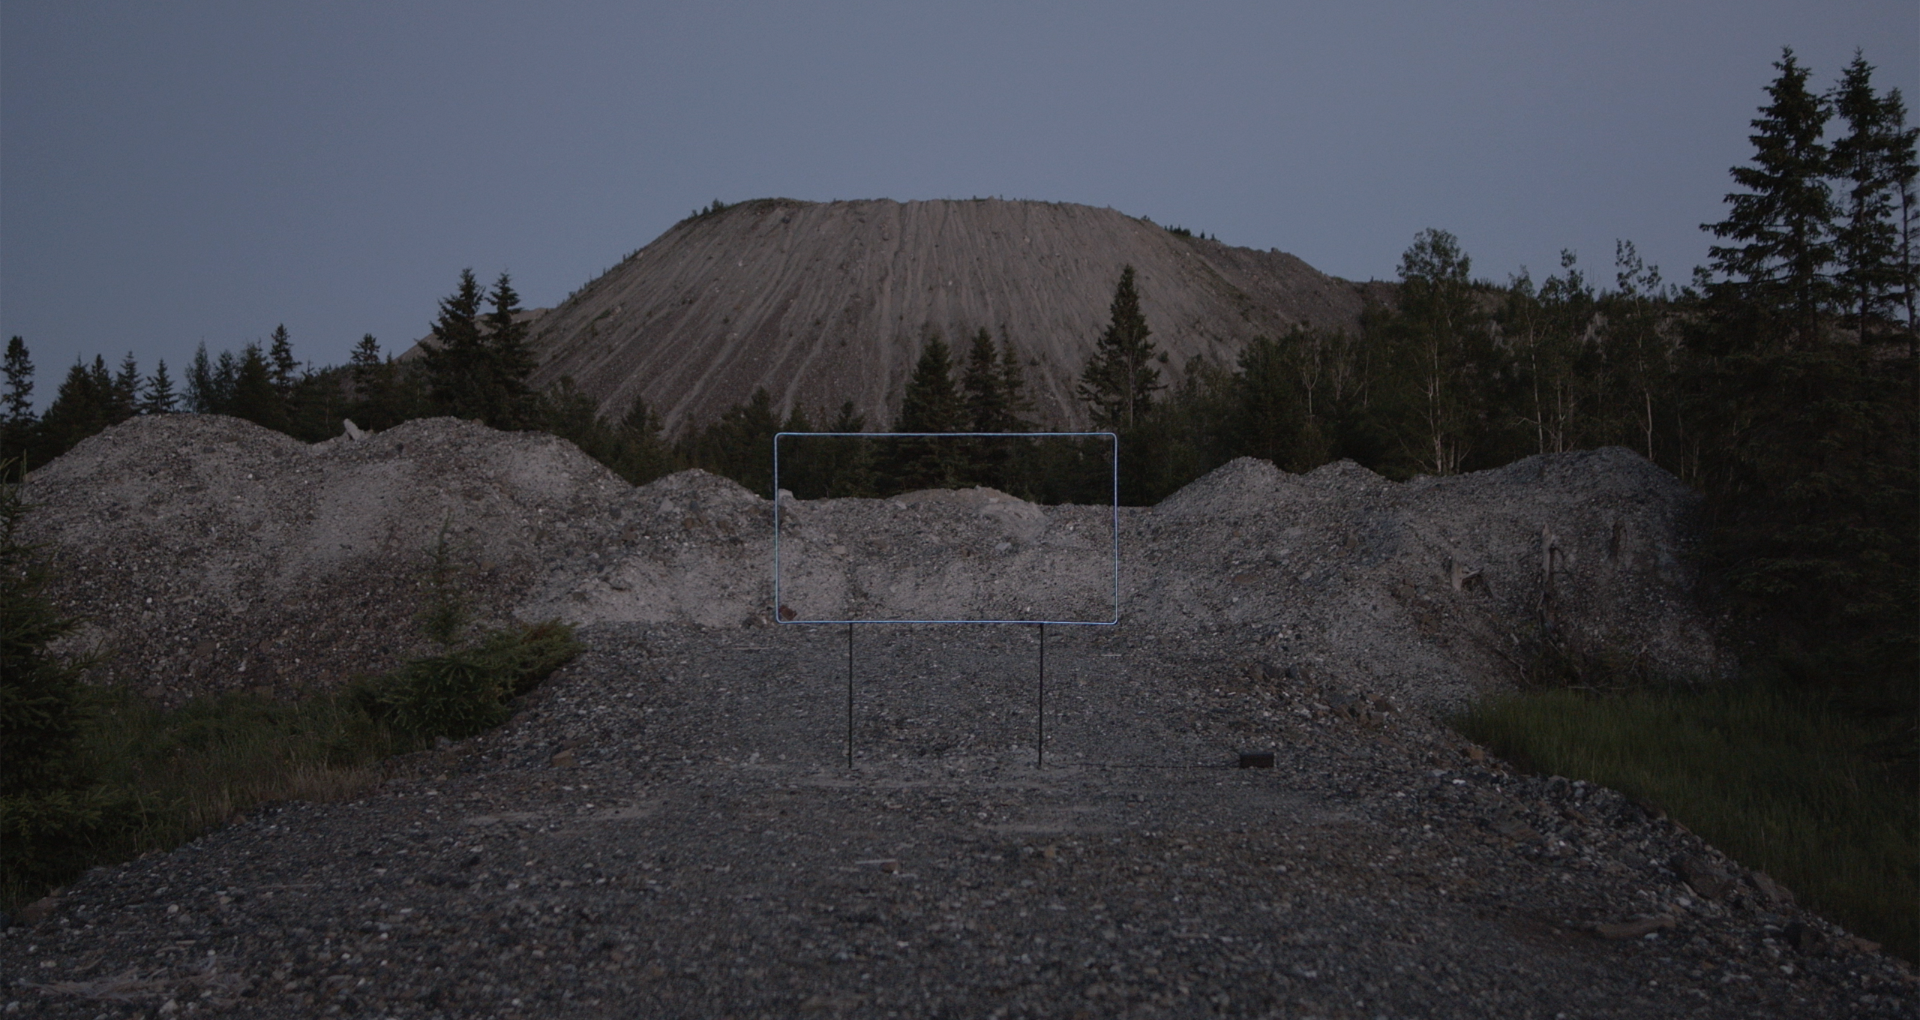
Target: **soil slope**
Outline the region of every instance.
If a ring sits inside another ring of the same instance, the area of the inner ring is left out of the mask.
[[[1279,336],[1295,323],[1355,328],[1369,287],[1326,276],[1285,252],[1244,249],[1176,234],[1113,210],[1070,204],[1003,200],[813,203],[770,198],[683,221],[538,319],[533,340],[542,360],[535,382],[544,387],[566,374],[616,417],[640,396],[670,425],[708,421],[765,386],[783,411],[795,404],[831,411],[850,398],[873,426],[891,420],[924,338],[936,331],[961,346],[981,327],[1007,338],[1025,361],[1039,417],[1050,427],[1083,424],[1084,412],[1072,395],[1077,376],[1102,328],[1123,264],[1135,266],[1145,316],[1173,371],[1197,354],[1227,364],[1254,335]]]

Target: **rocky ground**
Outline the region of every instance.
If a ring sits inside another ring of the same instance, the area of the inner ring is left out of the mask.
[[[1229,642],[1177,650],[1135,644],[1124,631],[1048,633],[1047,762],[1035,763],[1038,634],[901,628],[855,629],[854,766],[846,764],[846,629],[785,627],[752,633],[600,624],[586,634],[593,650],[544,687],[502,731],[411,759],[379,792],[355,803],[273,805],[177,851],[90,873],[35,923],[0,932],[5,1009],[43,1016],[768,1016],[1803,1017],[1916,1015],[1911,974],[1790,901],[1790,894],[1609,790],[1511,772],[1399,704],[1233,662]],[[1246,751],[1275,751],[1274,769],[1231,768]]]
[[[475,597],[500,619],[569,613],[589,647],[494,733],[397,761],[390,780],[353,803],[270,805],[175,851],[92,872],[0,933],[0,1011],[41,1016],[982,1016],[1589,1017],[1916,1016],[1911,971],[1791,901],[1791,893],[1612,791],[1514,772],[1446,732],[1435,716],[1504,674],[1514,635],[1530,622],[1632,647],[1664,670],[1713,668],[1684,563],[1685,490],[1623,450],[1537,460],[1478,475],[1393,486],[1348,464],[1297,477],[1238,461],[1156,508],[1122,513],[1123,622],[1114,628],[1060,627],[1039,628],[866,626],[849,629],[772,623],[766,501],[695,472],[632,490],[560,443],[441,421],[306,449],[227,420],[184,417],[115,429],[33,476],[41,532],[70,576],[61,598],[96,621],[90,639],[167,696],[240,684],[237,663],[288,686],[322,683],[378,641],[401,651],[421,551],[449,519],[476,560]],[[804,507],[796,541],[814,542],[818,580],[874,595],[845,541],[864,517],[932,513],[886,553],[907,591],[965,609],[1004,572],[1057,554],[1049,529],[1084,526],[1087,510],[1010,507],[978,493]],[[935,549],[1002,545],[961,574],[916,574]],[[238,629],[242,660],[190,653],[216,626]],[[1234,768],[1242,754],[1265,752],[1273,768]]]

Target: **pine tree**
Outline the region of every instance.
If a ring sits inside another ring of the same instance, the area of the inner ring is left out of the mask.
[[[1721,279],[1709,282],[1709,297],[1740,310],[1749,323],[1733,331],[1759,335],[1746,338],[1747,345],[1773,336],[1804,347],[1818,339],[1820,317],[1832,304],[1833,286],[1830,271],[1835,255],[1833,236],[1834,205],[1827,178],[1831,155],[1821,140],[1831,110],[1825,100],[1807,89],[1808,71],[1797,64],[1790,48],[1774,66],[1781,73],[1767,90],[1772,101],[1753,122],[1754,164],[1731,169],[1731,176],[1746,191],[1727,194],[1725,200],[1731,207],[1726,220],[1702,227],[1735,244],[1710,246],[1711,271]]]
[[[40,444],[43,460],[50,460],[65,452],[81,441],[101,431],[110,424],[114,398],[112,378],[102,357],[97,356],[91,366],[77,359],[40,422]]]
[[[299,363],[293,358],[289,332],[283,323],[278,325],[271,335],[268,354],[269,378],[272,387],[283,403],[290,401],[299,377]]]
[[[138,411],[138,400],[141,378],[134,355],[128,351],[112,380],[109,407],[109,420],[113,425],[132,418]]]
[[[272,370],[268,360],[257,343],[249,342],[244,347],[235,372],[232,394],[226,413],[248,420],[267,428],[284,431],[287,421],[284,403],[272,382]]]
[[[1897,90],[1878,96],[1872,88],[1872,68],[1857,51],[1831,98],[1833,109],[1847,124],[1847,134],[1832,144],[1833,173],[1841,185],[1840,218],[1833,240],[1838,266],[1834,281],[1845,313],[1852,318],[1857,337],[1867,340],[1872,323],[1884,320],[1911,285],[1906,278],[1911,254],[1903,250],[1902,175],[1910,192],[1917,130],[1904,127],[1905,107]]]
[[[460,417],[484,419],[487,413],[486,396],[491,373],[487,348],[480,329],[480,311],[483,295],[471,269],[462,269],[455,293],[441,300],[438,317],[431,327],[433,343],[425,345],[424,368],[428,378],[429,398],[440,411]]]
[[[147,378],[140,404],[140,413],[149,415],[173,413],[178,399],[173,388],[174,384],[169,375],[164,359],[157,361],[155,373]]]
[[[1151,409],[1154,393],[1164,388],[1155,361],[1155,345],[1148,339],[1151,334],[1140,308],[1133,266],[1125,265],[1110,306],[1110,321],[1084,368],[1077,392],[1081,400],[1088,404],[1095,428],[1129,430],[1137,426]]]
[[[965,409],[954,386],[950,348],[937,333],[927,339],[909,381],[892,431],[908,433],[952,433],[965,429]],[[961,451],[953,441],[918,438],[896,440],[888,465],[895,484],[906,490],[955,486],[963,468]]]
[[[6,381],[6,393],[0,405],[0,483],[16,480],[37,463],[29,463],[30,448],[39,421],[32,408],[34,368],[23,338],[17,335],[9,339],[1,369]]]
[[[1305,397],[1300,388],[1296,351],[1304,341],[1305,330],[1296,327],[1282,342],[1258,335],[1241,352],[1233,379],[1233,400],[1227,424],[1235,455],[1265,458],[1286,471],[1302,472],[1316,465],[1321,447],[1306,414]]]
[[[212,413],[233,414],[233,406],[235,401],[242,361],[230,351],[223,350],[214,363],[210,389]]]
[[[522,310],[508,274],[503,270],[489,294],[491,309],[485,317],[487,361],[489,370],[486,422],[493,427],[505,429],[525,427],[531,421],[533,393],[529,381],[537,363],[528,345],[528,324],[519,320]]]
[[[185,400],[187,411],[194,413],[216,413],[217,402],[212,365],[209,359],[205,343],[201,342],[198,346],[185,378]]]

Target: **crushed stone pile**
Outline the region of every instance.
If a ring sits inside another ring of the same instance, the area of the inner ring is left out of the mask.
[[[782,500],[782,608],[773,606],[773,506],[731,481],[695,470],[633,488],[562,440],[446,419],[419,420],[363,439],[304,445],[234,418],[175,414],[135,419],[91,439],[29,478],[30,533],[53,553],[62,608],[87,622],[74,645],[108,653],[108,674],[171,697],[207,690],[257,688],[282,693],[379,671],[424,648],[411,620],[426,603],[426,567],[443,529],[480,623],[545,619],[754,629],[787,619],[1112,619],[1117,526],[1120,628],[1142,642],[1220,649],[1269,669],[1321,670],[1353,687],[1437,708],[1456,705],[1514,672],[1544,634],[1585,649],[1631,656],[1652,672],[1707,677],[1721,668],[1686,557],[1696,497],[1673,477],[1625,449],[1529,458],[1499,470],[1395,484],[1347,461],[1295,477],[1255,459],[1234,460],[1153,508],[1038,506],[986,489],[912,493],[890,499]]]

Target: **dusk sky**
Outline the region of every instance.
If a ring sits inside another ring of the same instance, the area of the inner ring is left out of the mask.
[[[1281,249],[1341,277],[1389,279],[1415,232],[1432,225],[1458,234],[1477,275],[1502,282],[1525,266],[1544,277],[1571,247],[1593,278],[1610,284],[1615,238],[1630,239],[1676,283],[1707,258],[1701,223],[1722,218],[1729,168],[1750,159],[1749,126],[1786,44],[1827,88],[1859,46],[1886,86],[1920,104],[1920,4],[1890,2],[1474,3],[442,3],[111,3],[8,0],[0,8],[0,335],[24,335],[39,371],[35,397],[43,408],[76,356],[136,354],[144,374],[164,357],[177,380],[196,344],[234,350],[285,322],[303,361],[338,365],[364,332],[396,352],[423,334],[463,266],[487,280],[508,269],[528,306],[550,306],[708,200],[998,197],[1088,203],[1216,235],[1228,244]]]

